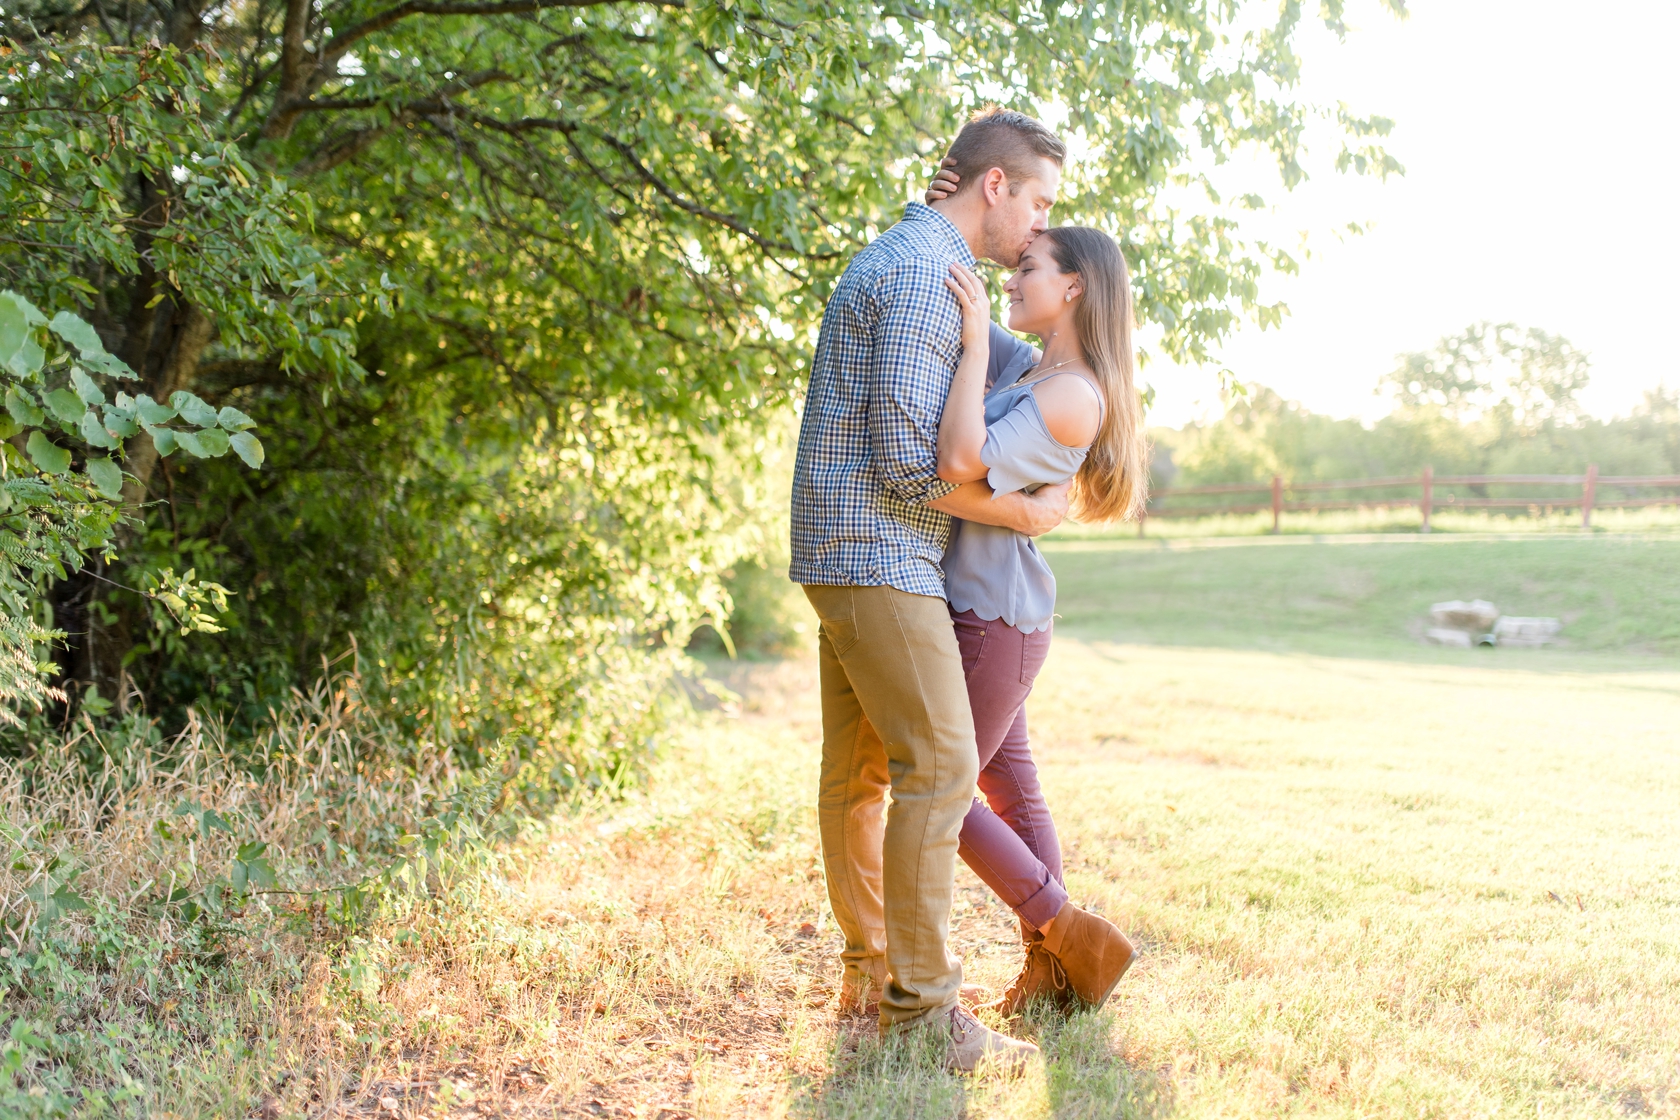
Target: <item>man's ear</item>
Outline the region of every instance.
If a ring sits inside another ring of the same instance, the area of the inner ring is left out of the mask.
[[[988,205],[996,205],[1008,190],[1008,181],[1006,173],[1000,168],[994,167],[986,172],[980,182],[982,197]]]

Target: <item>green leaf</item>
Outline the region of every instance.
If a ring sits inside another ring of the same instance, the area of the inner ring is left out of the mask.
[[[212,830],[217,830],[231,834],[235,831],[227,821],[213,810],[205,809],[200,822],[203,835],[207,838]]]
[[[60,913],[76,911],[87,911],[90,905],[66,884],[58,887],[50,897]]]
[[[267,889],[277,885],[277,877],[274,868],[264,854],[268,845],[262,842],[250,841],[240,845],[234,863],[232,879],[236,889],[242,891],[246,883]]]
[[[93,406],[105,404],[106,398],[100,387],[89,378],[85,372],[79,368],[74,368],[71,373],[71,382],[75,392],[86,405]]]
[[[27,326],[32,327],[44,324],[46,320],[44,316],[30,300],[13,290],[8,289],[0,293],[0,302],[10,302],[22,316]]]
[[[47,393],[44,398],[46,404],[58,419],[67,424],[77,424],[86,412],[86,406],[78,395],[66,388],[60,388]]]
[[[23,306],[28,302],[10,291],[0,293],[0,363],[9,364],[18,353],[29,336],[29,323]]]
[[[105,429],[96,411],[90,409],[83,414],[79,426],[81,437],[91,446],[112,449],[117,448],[117,442]]]
[[[182,418],[200,428],[214,428],[218,422],[218,412],[191,392],[178,391],[171,395],[171,405],[180,414]]]
[[[140,430],[134,419],[131,410],[117,407],[107,407],[104,414],[104,426],[121,438],[128,438],[137,434]]]
[[[248,432],[242,431],[233,435],[229,440],[232,448],[250,469],[260,469],[265,459],[265,451],[259,439]]]
[[[41,370],[46,358],[45,351],[32,336],[26,338],[19,351],[6,362],[6,368],[19,378],[32,378]]]
[[[49,323],[50,329],[81,352],[105,353],[105,347],[94,328],[84,320],[68,311],[60,311]]]
[[[174,433],[176,441],[183,450],[198,458],[216,458],[226,454],[230,448],[230,439],[226,433],[216,428],[207,428],[196,432],[178,431]]]
[[[86,464],[86,473],[99,491],[108,498],[114,499],[120,497],[123,481],[121,469],[107,457],[89,458]]]
[[[250,881],[260,888],[265,889],[272,889],[277,886],[277,875],[270,861],[265,857],[261,857],[246,862]]]
[[[217,421],[222,428],[231,431],[238,431],[256,426],[255,422],[248,416],[241,411],[230,406],[223,406],[217,416]]]
[[[136,411],[142,423],[149,425],[163,424],[175,418],[177,414],[176,410],[153,400],[149,395],[142,394],[135,398]]]
[[[63,474],[69,469],[72,453],[53,444],[39,429],[32,432],[26,445],[27,454],[43,472],[56,475]]]
[[[8,387],[5,398],[6,409],[16,422],[25,427],[38,427],[45,419],[45,412],[38,407],[29,391],[19,386]]]
[[[178,443],[175,432],[166,428],[156,427],[148,427],[147,430],[153,439],[154,445],[160,457],[168,457],[177,449]]]

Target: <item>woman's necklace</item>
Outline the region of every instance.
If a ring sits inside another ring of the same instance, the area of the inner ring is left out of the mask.
[[[1067,365],[1071,365],[1079,360],[1079,358],[1065,360],[1048,367],[1036,367],[1025,377],[1021,379],[1023,382],[1041,379],[1043,375]]]

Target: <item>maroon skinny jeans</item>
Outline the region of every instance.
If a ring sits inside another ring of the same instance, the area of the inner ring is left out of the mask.
[[[1026,634],[1001,620],[985,621],[971,610],[952,615],[972,709],[980,764],[978,785],[984,799],[976,797],[962,824],[959,840],[960,858],[1028,925],[1038,930],[1053,919],[1069,897],[1063,883],[1059,841],[1040,786],[1028,739],[1025,701],[1049,651],[1052,629]]]

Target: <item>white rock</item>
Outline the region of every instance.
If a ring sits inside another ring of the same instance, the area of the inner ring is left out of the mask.
[[[1468,602],[1458,600],[1436,603],[1431,607],[1431,617],[1438,627],[1449,628],[1483,634],[1490,632],[1499,616],[1499,611],[1492,603],[1479,599]]]
[[[1561,629],[1561,623],[1557,618],[1535,617],[1501,616],[1492,631],[1499,644],[1516,647],[1534,647],[1550,644]]]

